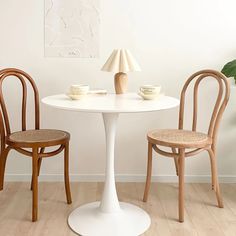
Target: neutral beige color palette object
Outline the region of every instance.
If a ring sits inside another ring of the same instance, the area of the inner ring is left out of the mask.
[[[168,130],[170,129],[162,130],[156,130],[148,132],[147,136],[148,142],[148,157],[147,174],[146,185],[144,193],[143,201],[146,202],[148,198],[151,180],[152,166],[152,152],[153,148],[158,154],[168,157],[174,158],[176,167],[176,172],[179,177],[179,221],[184,222],[184,181],[185,159],[187,157],[193,156],[203,151],[207,151],[209,155],[210,159],[212,175],[212,187],[215,191],[219,208],[223,208],[223,202],[221,197],[217,173],[216,150],[216,145],[217,137],[220,121],[229,99],[230,91],[229,83],[226,77],[219,72],[212,70],[202,70],[192,75],[185,84],[181,93],[179,116],[179,125],[178,129]],[[214,78],[217,82],[219,87],[215,104],[213,110],[207,134],[197,132],[197,126],[198,110],[199,106],[198,102],[199,84],[209,78]],[[193,113],[192,130],[184,130],[184,114],[186,91],[192,81],[194,82],[193,101]],[[164,151],[158,147],[161,146],[171,148],[171,152]]]
[[[32,179],[31,183],[32,197],[32,221],[37,221],[38,217],[38,178],[43,157],[44,158],[51,157],[56,155],[63,151],[64,151],[64,174],[67,203],[72,204],[69,182],[69,146],[70,134],[67,132],[59,130],[45,129],[40,129],[40,120],[39,97],[38,89],[33,79],[26,73],[18,69],[10,68],[6,69],[0,70],[0,108],[1,106],[0,118],[1,151],[0,156],[0,191],[3,190],[6,162],[8,155],[11,150],[15,150],[24,155],[32,158]],[[5,101],[3,90],[3,83],[7,79],[12,79],[12,77],[20,80],[22,87],[22,105],[21,114],[22,120],[21,124],[22,126],[20,131],[16,132],[12,132],[12,127],[10,122],[8,110]],[[35,113],[32,114],[35,119],[35,128],[32,130],[27,130],[27,94],[28,82],[33,91],[34,99]],[[45,152],[46,147],[55,147],[57,150]]]
[[[128,72],[141,71],[140,67],[128,49],[115,49],[104,65],[101,70],[103,71],[112,72],[116,72],[114,80],[116,94],[121,94],[126,92],[127,91],[128,83],[128,78],[126,72]]]

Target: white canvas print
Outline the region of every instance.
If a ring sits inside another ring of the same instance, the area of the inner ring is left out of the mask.
[[[45,57],[72,57],[91,58],[95,58],[99,56],[99,24],[100,26],[99,1],[101,0],[45,0]]]

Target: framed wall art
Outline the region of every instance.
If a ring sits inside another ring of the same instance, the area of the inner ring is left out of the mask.
[[[91,58],[97,58],[99,55],[99,43],[100,9],[100,0],[45,0],[45,57],[68,57]]]

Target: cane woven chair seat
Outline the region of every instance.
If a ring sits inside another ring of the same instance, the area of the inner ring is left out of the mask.
[[[212,139],[206,134],[200,132],[196,132],[187,130],[171,129],[160,129],[158,130],[153,130],[149,132],[148,131],[147,137],[149,142],[160,145],[164,146],[180,148],[182,147],[189,148],[198,148],[207,146],[211,144],[212,143]]]
[[[31,147],[36,145],[39,147],[46,147],[50,146],[59,145],[70,138],[70,134],[68,132],[59,130],[45,129],[42,129],[38,130],[30,130],[15,132],[9,135],[7,139],[7,143],[9,144],[13,144],[22,147]]]

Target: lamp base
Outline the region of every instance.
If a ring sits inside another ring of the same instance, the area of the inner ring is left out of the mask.
[[[128,78],[126,73],[120,72],[118,73],[116,73],[114,77],[114,81],[116,94],[122,94],[126,92],[127,91],[128,83]]]

